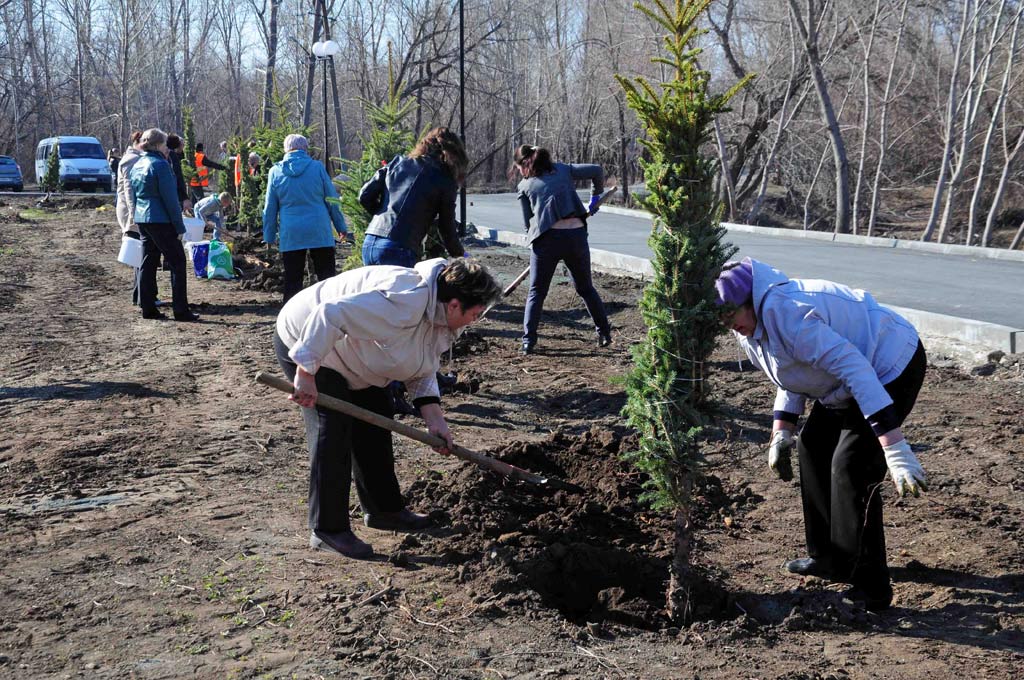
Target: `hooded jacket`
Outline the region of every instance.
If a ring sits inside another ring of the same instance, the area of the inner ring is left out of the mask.
[[[185,229],[181,213],[181,206],[178,199],[173,171],[169,162],[161,154],[146,150],[132,168],[130,174],[131,187],[134,194],[134,223],[168,223],[175,227],[177,234],[185,234]]]
[[[423,242],[436,217],[440,234],[449,255],[460,258],[465,252],[457,233],[455,218],[455,204],[458,187],[454,178],[437,160],[428,156],[413,158],[397,155],[385,166],[379,169],[361,189],[358,199],[365,210],[373,217],[365,233],[395,241],[415,254],[417,258],[422,256]]]
[[[448,328],[446,306],[437,299],[437,278],[447,262],[440,258],[420,262],[414,268],[380,265],[350,270],[302,290],[286,303],[277,318],[276,332],[289,350],[290,359],[312,374],[323,366],[341,373],[352,389],[364,389],[370,386],[383,387],[395,380],[405,382],[411,398],[418,404],[440,401],[436,377],[442,355],[459,335]]]
[[[283,252],[313,248],[333,247],[335,242],[332,226],[340,234],[348,233],[345,221],[337,204],[327,202],[327,198],[337,199],[338,195],[322,164],[314,160],[303,150],[295,150],[286,154],[283,160],[275,164],[269,171],[263,216],[263,233],[265,243],[273,243],[280,238],[279,250]]]
[[[790,279],[778,270],[751,259],[753,278],[752,296],[757,325],[751,338],[736,333],[741,346],[754,364],[763,370],[778,387],[774,408],[777,418],[794,421],[803,412],[806,399],[815,399],[827,407],[842,408],[854,401],[879,435],[898,425],[890,412],[893,402],[883,386],[900,376],[917,350],[919,339],[915,328],[898,314],[878,304],[869,293],[824,280]]]
[[[577,217],[585,221],[589,216],[589,212],[582,202],[574,186],[574,180],[591,180],[593,184],[592,195],[596,196],[602,194],[604,177],[602,166],[589,164],[567,164],[555,162],[553,171],[533,177],[525,178],[518,184],[518,196],[522,209],[525,228],[528,233],[528,241],[531,243],[551,228],[555,223],[568,218]]]
[[[130,172],[141,156],[141,152],[129,145],[122,156],[118,167],[116,213],[122,233],[139,233],[134,221],[135,199],[130,180]]]

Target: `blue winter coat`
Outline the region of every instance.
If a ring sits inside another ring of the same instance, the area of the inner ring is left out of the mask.
[[[130,171],[130,180],[135,199],[134,223],[171,223],[179,234],[185,234],[174,174],[170,163],[159,153],[146,151]]]
[[[337,193],[322,164],[313,160],[303,149],[287,153],[283,160],[273,166],[269,173],[263,218],[263,236],[267,243],[274,243],[280,237],[279,250],[283,252],[313,248],[333,247],[335,242],[332,226],[341,234],[348,233],[345,221],[337,204],[327,202],[326,198],[338,198]]]

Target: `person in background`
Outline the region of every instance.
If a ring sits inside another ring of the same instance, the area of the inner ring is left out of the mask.
[[[353,476],[366,527],[390,531],[418,531],[432,523],[428,516],[405,508],[394,467],[393,441],[390,432],[315,403],[320,393],[339,398],[389,418],[393,416],[385,385],[398,379],[408,384],[430,433],[444,440],[445,446],[436,450],[446,454],[454,443],[442,410],[435,377],[441,353],[450,347],[463,328],[477,320],[488,304],[499,297],[501,289],[483,266],[472,260],[458,259],[449,262],[439,259],[420,262],[413,268],[390,266],[361,267],[321,281],[291,297],[278,315],[273,343],[278,362],[295,387],[290,399],[302,406],[310,464],[308,515],[311,547],[335,552],[351,558],[367,558],[374,550],[352,532],[349,517],[349,493]]]
[[[289,134],[284,141],[285,157],[269,170],[263,217],[263,237],[267,244],[278,242],[284,265],[284,303],[302,289],[307,252],[312,259],[317,280],[322,281],[335,275],[335,245],[334,230],[344,237],[347,233],[346,225],[337,203],[326,200],[338,198],[337,192],[322,164],[308,156],[308,139],[302,135]]]
[[[398,155],[379,169],[360,191],[359,202],[372,217],[363,243],[362,258],[365,265],[385,264],[411,267],[421,258],[424,238],[437,218],[439,231],[449,254],[455,257],[463,256],[465,251],[458,237],[455,215],[455,203],[459,185],[464,181],[468,163],[465,149],[459,137],[447,128],[439,127],[428,131],[407,156]]]
[[[107,161],[110,168],[111,176],[116,183],[119,162],[121,157],[116,148],[112,147],[107,151]]]
[[[234,182],[236,195],[240,195],[242,179],[242,170],[240,156],[234,156]],[[260,156],[256,152],[252,152],[248,155],[247,170],[249,175],[253,176],[259,172],[261,160]]]
[[[209,186],[209,169],[215,169],[225,171],[227,170],[226,166],[220,164],[209,158],[206,154],[202,143],[195,144],[194,164],[196,173],[190,181],[191,195],[193,205],[203,198],[206,190]]]
[[[746,258],[726,264],[716,281],[717,302],[724,307],[724,320],[754,365],[763,370],[778,388],[768,458],[769,469],[786,481],[792,480],[791,451],[796,446],[800,464],[800,482],[808,557],[786,562],[787,571],[850,583],[846,597],[874,611],[889,608],[893,595],[886,558],[881,489],[888,468],[900,496],[927,490],[925,473],[900,429],[914,405],[926,371],[926,355],[915,328],[901,316],[877,303],[869,293],[824,280],[791,279],[768,265]],[[814,402],[798,440],[794,434],[808,398]]]
[[[197,321],[199,317],[190,310],[188,306],[185,269],[185,254],[179,237],[185,233],[172,167],[165,157],[167,135],[161,130],[155,128],[144,131],[139,142],[143,154],[131,170],[130,181],[135,200],[134,221],[139,228],[143,247],[143,259],[139,288],[139,302],[144,319],[165,319],[156,307],[156,270],[161,253],[171,272],[173,317],[178,321]]]
[[[188,212],[192,210],[193,205],[188,192],[184,178],[182,166],[184,152],[182,139],[177,134],[169,134],[167,138],[168,160],[170,161],[175,178],[177,195],[183,211]]]
[[[142,134],[142,130],[133,130],[130,136],[130,141],[119,161],[116,179],[116,200],[115,211],[119,225],[124,236],[136,239],[140,238],[139,230],[134,221],[135,197],[131,187],[129,175],[136,162],[141,158],[143,152],[139,144]],[[139,305],[139,284],[140,268],[135,268],[133,279],[132,304]]]
[[[234,236],[224,228],[223,212],[229,210],[233,204],[231,196],[228,192],[222,192],[218,195],[212,195],[201,200],[195,207],[195,217],[213,225],[213,239],[222,241],[222,231],[226,232],[228,236]]]
[[[521,352],[525,355],[533,353],[537,340],[537,333],[544,302],[558,263],[564,262],[572,277],[576,292],[581,297],[596,328],[598,347],[611,345],[611,329],[603,303],[592,281],[589,246],[585,219],[596,212],[603,186],[604,176],[601,166],[586,164],[566,164],[553,162],[547,149],[523,144],[514,152],[514,165],[523,178],[518,185],[518,194],[531,250],[529,291],[526,304]],[[589,208],[584,206],[574,186],[575,180],[590,180],[593,186]]]

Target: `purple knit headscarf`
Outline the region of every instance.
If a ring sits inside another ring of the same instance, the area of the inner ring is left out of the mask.
[[[714,284],[717,294],[716,301],[717,305],[731,305],[740,306],[751,300],[753,284],[752,262],[750,258],[746,257],[737,264],[733,262],[726,263]]]

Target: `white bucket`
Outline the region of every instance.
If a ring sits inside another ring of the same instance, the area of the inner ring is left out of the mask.
[[[203,240],[205,223],[201,218],[194,218],[184,217],[183,220],[185,228],[184,242],[197,242]]]
[[[143,248],[141,240],[123,235],[119,253],[117,257],[117,261],[135,268],[141,267],[143,259]]]

